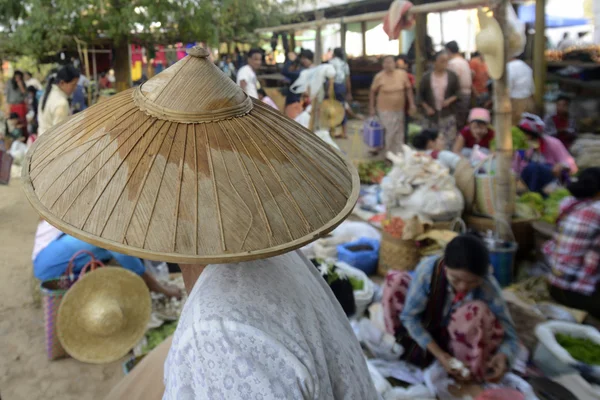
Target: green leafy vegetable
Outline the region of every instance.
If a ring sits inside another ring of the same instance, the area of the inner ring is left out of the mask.
[[[512,126],[511,130],[513,145],[513,150],[527,150],[529,147],[526,137],[522,130],[515,126]],[[496,148],[496,142],[494,137],[490,144],[490,150],[494,151]]]
[[[348,278],[352,286],[354,291],[358,291],[363,290],[364,286],[364,282],[360,279],[356,277],[352,276],[348,276],[350,277]]]
[[[544,206],[545,204],[542,220],[552,224],[554,224],[559,215],[559,210],[560,204],[563,199],[571,195],[567,189],[562,188],[555,191],[544,201]]]
[[[177,325],[177,321],[165,323],[161,326],[150,330],[146,333],[147,345],[143,349],[144,354],[149,352],[155,348],[163,342],[167,338],[175,332]]]
[[[600,365],[600,345],[588,339],[578,338],[563,334],[556,334],[555,336],[558,343],[576,360],[589,365]]]

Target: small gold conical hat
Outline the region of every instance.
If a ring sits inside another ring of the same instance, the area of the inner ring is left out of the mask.
[[[107,363],[118,360],[127,354],[144,336],[151,313],[151,299],[149,291],[143,279],[131,271],[118,267],[102,267],[86,274],[69,289],[61,302],[57,316],[57,334],[61,343],[69,355],[82,362],[95,363]]]
[[[47,221],[62,231],[101,247],[148,259],[197,264],[235,262],[273,256],[301,247],[334,229],[352,210],[358,197],[359,183],[357,171],[347,159],[309,131],[258,101],[250,98],[209,60],[206,50],[194,47],[185,58],[140,86],[121,93],[76,115],[42,135],[29,151],[23,171],[24,188],[30,202]]]

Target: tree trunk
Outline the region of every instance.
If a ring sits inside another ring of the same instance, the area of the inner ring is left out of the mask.
[[[131,75],[131,61],[130,46],[128,40],[121,40],[115,46],[115,58],[113,62],[115,74],[115,87],[118,93],[119,92],[126,90],[132,86]]]
[[[545,0],[536,0],[536,10],[535,31],[533,56],[534,66],[535,88],[535,94],[536,112],[543,117],[544,114],[544,99],[547,68],[545,54],[546,41],[545,36]]]
[[[506,67],[508,55],[508,33],[506,23],[506,7],[510,6],[509,0],[503,0],[494,11],[495,16],[503,32],[505,49],[503,62],[504,72],[501,78],[494,81],[494,111],[495,117],[494,126],[496,133],[496,191],[495,202],[497,233],[502,240],[512,240],[511,226],[513,205],[509,203],[514,200],[512,180],[512,163],[513,147],[511,129],[511,106]]]

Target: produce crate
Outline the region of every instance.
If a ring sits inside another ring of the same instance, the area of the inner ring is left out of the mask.
[[[531,218],[529,219],[513,219],[511,225],[512,230],[519,247],[517,253],[517,259],[523,259],[528,257],[535,246],[534,235],[534,230],[531,224],[538,219]],[[496,227],[494,219],[490,218],[471,215],[465,215],[464,220],[468,228],[474,230],[481,232],[484,234],[489,230],[495,231]]]

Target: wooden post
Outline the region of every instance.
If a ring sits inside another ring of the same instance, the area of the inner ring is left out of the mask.
[[[340,34],[340,41],[341,47],[344,53],[345,55],[346,53],[346,42],[347,24],[345,23],[341,23]]]
[[[546,81],[547,65],[546,66],[545,49],[546,44],[545,35],[545,0],[536,0],[536,13],[535,28],[533,60],[535,88],[535,98],[536,112],[540,115],[544,116],[544,98]]]
[[[114,66],[116,89],[119,92],[129,89],[132,85],[131,76],[131,49],[127,40],[122,40],[116,47],[116,51],[114,52],[115,58],[113,62]]]
[[[322,31],[321,26],[316,27],[315,46],[315,54],[314,65],[320,65],[322,62],[323,51],[322,46],[322,34],[321,36]]]
[[[367,23],[366,21],[362,21],[361,23],[361,27],[362,47],[362,54],[365,58],[367,55],[367,46],[366,39]]]
[[[97,62],[96,58],[97,54],[93,45],[92,48],[92,57],[93,55],[92,61],[93,75],[93,79],[97,84],[98,80],[97,67]]]
[[[510,200],[514,198],[512,182],[512,163],[513,147],[511,129],[511,107],[506,66],[508,59],[508,33],[506,21],[506,7],[511,7],[510,0],[502,0],[494,11],[494,15],[501,27],[504,39],[504,72],[501,78],[494,81],[494,112],[495,116],[494,125],[496,133],[496,189],[495,204],[498,235],[505,240],[512,240],[512,235],[510,231],[511,227],[512,216],[510,212]]]
[[[415,33],[415,37],[414,41],[415,45],[415,56],[416,78],[415,82],[417,87],[419,85],[424,74],[427,60],[426,47],[427,25],[427,14],[418,14],[416,17]]]
[[[295,31],[291,30],[289,34],[290,36],[290,51],[295,52],[296,44],[295,35]]]

